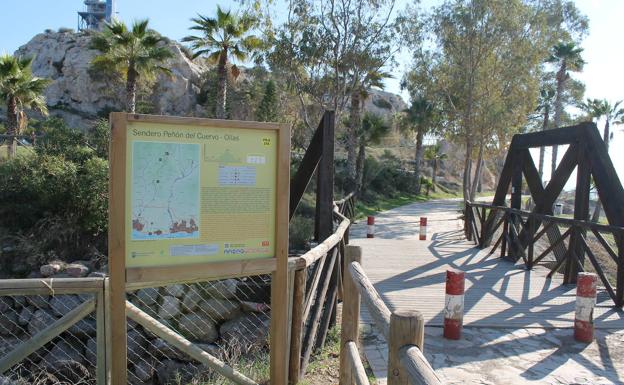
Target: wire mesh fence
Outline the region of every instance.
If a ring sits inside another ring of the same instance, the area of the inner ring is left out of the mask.
[[[36,347],[41,338],[54,323],[59,324],[61,319],[90,301],[95,301],[95,293],[75,295],[10,295],[0,296],[0,366],[3,370],[0,374],[0,384],[95,384],[97,363],[97,323],[94,310],[94,306],[87,316],[81,319],[40,347]],[[22,352],[34,351],[24,357],[18,357],[16,347]],[[30,349],[23,349],[29,346],[35,346]]]
[[[144,288],[128,294],[128,300],[148,315],[190,341],[196,346],[247,376],[259,382],[267,380],[269,376],[270,279],[269,275],[257,276],[196,283]],[[158,336],[128,319],[128,381],[132,384],[225,384],[229,381],[209,368],[192,359],[188,354],[177,349]]]

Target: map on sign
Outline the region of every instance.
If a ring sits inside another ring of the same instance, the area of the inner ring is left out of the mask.
[[[177,239],[199,238],[200,230],[200,180],[199,176],[200,144],[153,142],[134,141],[132,152],[132,175],[131,198],[132,220],[132,240]]]

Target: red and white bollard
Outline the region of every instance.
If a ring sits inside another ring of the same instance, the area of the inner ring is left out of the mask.
[[[367,238],[374,238],[375,216],[368,216],[367,221]]]
[[[448,339],[459,340],[461,336],[464,308],[464,287],[465,277],[463,271],[455,270],[447,270],[446,275],[446,293],[444,313],[445,314],[443,336]]]
[[[577,341],[589,343],[593,342],[594,332],[593,312],[596,302],[597,275],[593,273],[588,273],[580,272],[577,277],[576,310],[575,312],[574,337]]]
[[[427,218],[425,217],[420,217],[420,223],[419,236],[419,240],[426,240],[427,230]]]

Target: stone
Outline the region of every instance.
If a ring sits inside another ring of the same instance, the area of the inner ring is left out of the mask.
[[[21,344],[22,340],[16,337],[2,337],[4,338],[0,338],[0,357],[3,357],[11,351],[17,346]]]
[[[199,307],[199,311],[206,315],[209,319],[215,322],[220,322],[220,321],[233,319],[240,315],[240,305],[231,301],[227,300],[219,299],[207,299],[200,302]]]
[[[20,309],[28,305],[27,298],[26,296],[13,296],[14,306],[16,309]]]
[[[146,361],[142,360],[134,365],[132,372],[137,378],[139,381],[146,382],[151,379],[154,375],[155,371],[153,366]]]
[[[159,296],[159,292],[157,288],[147,288],[145,289],[141,289],[137,291],[136,296],[140,303],[140,304],[149,306],[157,303]]]
[[[8,377],[2,376],[0,376],[0,385],[20,385],[22,384],[18,382],[13,380]]]
[[[191,286],[184,296],[182,303],[182,308],[183,312],[191,312],[195,310],[200,302],[201,302],[203,298],[199,289],[195,286]]]
[[[21,333],[22,329],[19,327],[18,320],[18,315],[15,311],[11,309],[11,310],[4,312],[0,313],[0,335],[5,336],[14,336]]]
[[[92,272],[88,274],[88,277],[101,278],[106,278],[107,276],[108,275],[104,272],[103,272],[95,271],[97,272]]]
[[[49,308],[49,302],[50,298],[49,296],[37,295],[33,295],[31,296],[27,296],[27,301],[28,303],[36,308],[41,309],[45,309]]]
[[[219,338],[219,334],[216,325],[204,316],[201,314],[194,313],[192,314],[186,314],[181,316],[179,320],[179,332],[190,339],[200,341],[206,343],[214,342]]]
[[[160,338],[156,338],[150,342],[149,349],[150,354],[157,358],[173,359],[182,360],[186,358],[186,357],[183,353],[176,349],[165,341]]]
[[[250,313],[242,315],[238,318],[228,321],[222,324],[219,330],[222,338],[230,348],[239,348],[244,352],[251,350],[254,348],[260,348],[264,346],[268,343],[268,335],[270,323],[269,317],[263,314],[259,315]]]
[[[181,284],[173,284],[175,285],[170,285],[165,287],[165,293],[169,295],[177,298],[181,298],[184,296],[185,290],[185,286]]]
[[[81,263],[71,263],[66,266],[65,271],[70,277],[79,278],[86,277],[89,273],[90,269],[88,267]]]
[[[12,298],[10,297],[6,297],[2,296],[4,297],[0,297],[0,313],[2,313],[7,312],[12,310],[14,306],[14,302]]]
[[[84,346],[79,343],[70,343],[64,340],[62,340],[57,342],[43,358],[43,362],[47,368],[54,368],[60,361],[74,361],[82,364],[85,363]]]
[[[52,310],[53,314],[60,317],[66,314],[81,304],[82,302],[78,296],[72,295],[61,295],[55,296],[50,300],[50,307]]]
[[[35,308],[31,306],[23,307],[19,314],[18,319],[17,321],[19,325],[23,326],[27,326],[31,320],[32,317],[35,311]]]
[[[158,312],[159,316],[164,319],[168,319],[177,317],[181,312],[180,305],[180,301],[178,298],[171,296],[163,296],[163,300]]]
[[[210,298],[220,298],[231,299],[236,298],[237,289],[238,281],[234,279],[226,279],[226,280],[207,282],[200,284]]]
[[[61,272],[63,269],[64,264],[60,262],[51,262],[40,267],[40,272],[41,276],[46,277],[50,277]]]
[[[156,372],[157,378],[160,384],[176,384],[181,383],[185,384],[190,382],[194,375],[198,373],[199,368],[189,363],[184,363],[173,360],[164,360],[158,364],[157,363]]]
[[[92,336],[96,336],[97,324],[94,318],[84,318],[73,325],[67,330],[74,335],[79,338],[83,338]]]
[[[144,359],[149,341],[145,335],[137,329],[128,332],[127,335],[128,362],[132,362],[134,363],[139,362]]]
[[[28,326],[28,330],[31,335],[35,334],[49,326],[56,321],[56,317],[54,317],[52,313],[48,310],[40,309],[35,311]]]
[[[96,366],[97,362],[97,341],[95,337],[93,337],[88,339],[86,343],[85,354],[86,359],[90,366]]]

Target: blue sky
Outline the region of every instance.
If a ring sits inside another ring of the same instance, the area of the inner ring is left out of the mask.
[[[587,63],[583,72],[574,76],[586,83],[586,97],[607,99],[613,101],[624,99],[624,51],[619,43],[624,36],[622,17],[624,13],[624,0],[576,0],[577,7],[590,18],[590,33],[583,43],[584,58]],[[19,0],[4,8],[0,16],[0,53],[12,53],[20,46],[28,42],[32,36],[47,29],[55,30],[61,27],[77,28],[77,11],[83,8],[83,0]],[[197,0],[180,0],[176,1],[154,0],[117,0],[118,16],[125,21],[149,17],[151,26],[166,36],[178,40],[189,33],[190,19],[198,13],[207,14],[213,13],[217,3],[213,1]],[[620,172],[620,176],[624,181],[624,151],[616,151],[624,146],[624,126],[615,128],[615,137],[611,153],[613,160]],[[388,91],[400,93],[399,84],[402,72],[409,64],[408,54],[400,56],[395,78],[388,81],[386,87]],[[425,0],[420,2],[425,8],[441,2],[440,0]],[[221,1],[222,7],[228,8],[231,2]],[[408,0],[398,0],[400,9]]]

